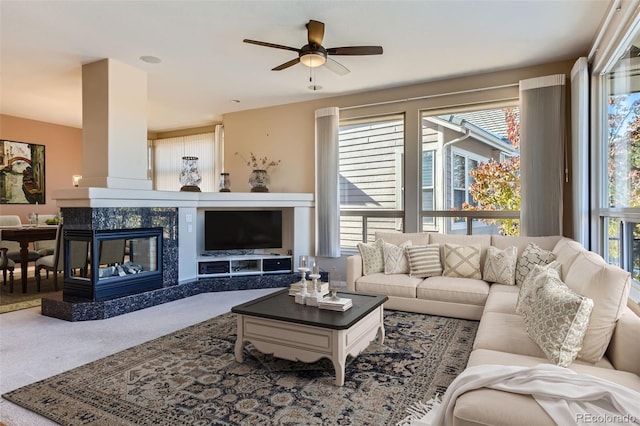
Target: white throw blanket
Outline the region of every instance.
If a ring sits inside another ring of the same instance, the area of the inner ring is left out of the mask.
[[[405,419],[415,426],[431,425],[436,426],[453,425],[453,410],[457,398],[464,393],[482,387],[523,394],[530,394],[558,425],[602,424],[613,425],[640,425],[640,393],[621,385],[586,374],[579,374],[569,369],[549,364],[541,364],[534,367],[527,367],[496,365],[482,365],[468,368],[451,383],[441,401],[436,399],[422,405],[423,410],[432,409],[419,419],[416,413],[420,408],[415,409],[411,419]]]

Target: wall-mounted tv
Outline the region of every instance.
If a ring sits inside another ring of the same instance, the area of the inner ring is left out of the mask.
[[[282,210],[212,210],[204,212],[204,226],[205,230],[204,247],[205,251],[230,250],[271,249],[282,249]]]

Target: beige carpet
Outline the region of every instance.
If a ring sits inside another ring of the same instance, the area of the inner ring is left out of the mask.
[[[20,267],[17,267],[14,276],[14,290],[11,294],[8,276],[6,285],[1,285],[0,296],[0,314],[17,310],[29,308],[41,305],[41,298],[45,295],[55,294],[56,290],[54,288],[53,275],[49,273],[49,279],[47,279],[44,271],[41,275],[42,279],[41,284],[41,291],[38,293],[34,269],[31,265],[28,270],[27,294],[22,292]],[[63,282],[63,277],[61,273],[58,277],[58,292],[61,293]]]
[[[354,359],[348,360],[344,387],[334,386],[334,372],[330,362],[323,360],[310,364],[280,360],[258,352],[250,345],[245,345],[245,362],[241,364],[234,360],[235,315],[228,313],[22,388],[6,393],[2,397],[63,425],[132,425],[136,424],[189,425],[297,425],[302,424],[331,425],[393,425],[404,419],[414,402],[425,401],[444,390],[465,367],[477,329],[478,322],[388,310],[385,314],[386,335],[384,345],[372,343],[367,350]]]

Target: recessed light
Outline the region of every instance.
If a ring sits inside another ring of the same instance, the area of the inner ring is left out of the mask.
[[[309,85],[308,88],[309,90],[316,91],[322,90],[323,87],[319,85],[315,85],[315,84],[313,85]]]
[[[240,100],[236,99],[232,99],[231,102],[236,103],[240,103]]]
[[[158,57],[145,55],[146,56],[141,56],[140,59],[141,60],[144,62],[151,64],[157,64],[161,62],[161,59],[159,58]]]

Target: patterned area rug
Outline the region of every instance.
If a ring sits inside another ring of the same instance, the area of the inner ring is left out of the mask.
[[[478,322],[395,311],[385,311],[385,338],[383,346],[374,342],[356,358],[348,360],[344,387],[335,387],[333,366],[327,359],[309,364],[278,359],[260,353],[250,344],[245,345],[245,360],[242,364],[235,362],[233,354],[236,324],[235,315],[228,313],[36,383],[5,393],[3,397],[63,425],[303,425],[393,425],[404,419],[414,402],[425,401],[444,390],[465,367],[477,329]]]
[[[37,291],[37,284],[36,282],[34,268],[30,267],[28,271],[27,293],[22,293],[21,282],[20,268],[16,268],[14,279],[14,290],[11,294],[9,283],[5,285],[0,285],[0,314],[41,305],[41,298],[44,296],[50,296],[61,292],[63,284],[63,277],[59,274],[58,288],[61,290],[55,291],[52,273],[47,279],[44,273],[42,273],[41,288],[40,292]],[[3,279],[0,274],[0,281]]]

